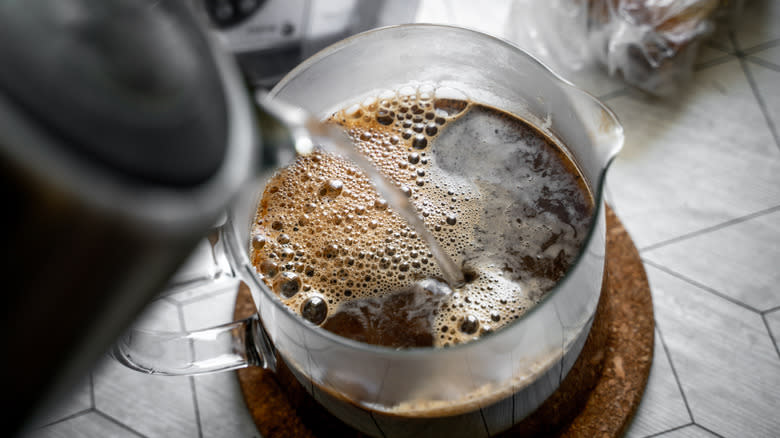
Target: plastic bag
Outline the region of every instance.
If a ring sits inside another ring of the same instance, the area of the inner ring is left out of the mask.
[[[691,73],[700,43],[713,31],[717,19],[724,17],[733,19],[741,10],[744,0],[555,0],[546,1],[527,0],[515,2],[513,14],[517,19],[515,37],[523,36],[546,61],[565,69],[576,70],[595,60],[603,65],[610,75],[620,75],[626,82],[655,95],[669,95],[674,93]]]

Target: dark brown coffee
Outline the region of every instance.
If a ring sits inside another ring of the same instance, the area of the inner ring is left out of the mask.
[[[509,113],[463,99],[435,97],[423,87],[380,95],[334,113],[329,120],[343,126],[358,149],[409,196],[429,228],[466,274],[467,284],[453,291],[441,280],[442,276],[426,245],[377,193],[369,179],[351,163],[339,157],[319,152],[299,157],[291,166],[278,172],[265,188],[252,233],[251,257],[260,277],[292,311],[329,331],[361,342],[398,348],[444,346],[470,341],[501,327],[522,315],[561,279],[575,259],[589,228],[593,209],[593,199],[577,167],[561,147],[529,123]]]

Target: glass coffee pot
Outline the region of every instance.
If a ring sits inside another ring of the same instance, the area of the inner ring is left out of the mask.
[[[605,252],[605,225],[602,191],[607,169],[623,143],[623,132],[613,113],[595,98],[560,78],[531,56],[506,42],[466,29],[432,25],[402,25],[365,32],[335,44],[313,56],[283,78],[268,96],[304,109],[278,108],[293,125],[318,132],[308,113],[323,119],[336,110],[365,102],[367,97],[417,84],[460,90],[472,101],[498,108],[519,116],[564,145],[583,174],[596,203],[589,231],[577,258],[564,278],[535,306],[517,320],[477,340],[446,348],[413,348],[398,350],[349,340],[311,324],[285,306],[274,291],[265,284],[250,261],[250,232],[255,223],[256,205],[264,190],[262,180],[250,185],[229,210],[214,245],[215,259],[224,262],[217,270],[241,280],[249,286],[258,313],[247,319],[188,333],[164,333],[134,328],[118,341],[112,353],[122,364],[147,374],[187,375],[222,371],[257,365],[273,370],[281,358],[309,392],[334,415],[363,432],[375,436],[477,436],[495,434],[522,420],[551,394],[572,367],[587,337],[601,291]],[[488,150],[502,145],[474,145],[476,156],[489,156]],[[306,145],[306,130],[300,129],[297,144]],[[459,175],[474,180],[481,175]],[[209,288],[207,278],[198,287]]]

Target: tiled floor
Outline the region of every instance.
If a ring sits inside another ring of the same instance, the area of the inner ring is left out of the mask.
[[[627,90],[621,83],[589,71],[572,76],[575,82],[605,99],[626,125],[626,146],[611,170],[608,187],[610,201],[638,245],[650,279],[657,322],[655,357],[643,401],[627,435],[631,437],[697,438],[714,437],[780,437],[780,203],[780,2],[769,0],[747,2],[743,19],[735,32],[721,31],[701,52],[693,81],[682,93],[667,102],[647,98]],[[31,435],[38,437],[144,436],[149,437],[259,437],[243,402],[233,373],[192,378],[145,377],[106,360],[56,409],[48,413]],[[230,320],[236,288],[228,281],[215,293],[184,291],[156,301],[150,321],[168,321],[168,329],[192,329]],[[501,34],[509,3],[503,2],[480,20],[458,8],[470,3],[441,0],[422,3],[420,19],[468,25]]]

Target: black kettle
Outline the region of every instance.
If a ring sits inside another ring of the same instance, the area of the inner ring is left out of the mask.
[[[189,2],[172,0],[9,0],[0,2],[0,200],[3,204],[0,225],[6,236],[0,255],[2,286],[2,335],[3,421],[0,429],[12,436],[24,429],[33,415],[85,373],[166,282],[255,170],[258,160],[257,120],[245,87],[230,56],[218,48]]]

